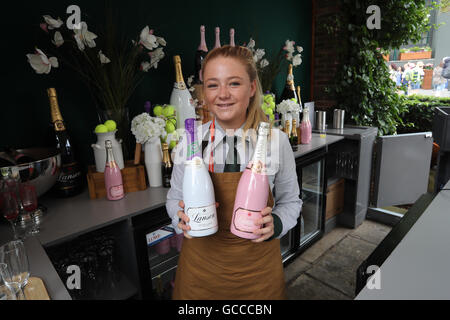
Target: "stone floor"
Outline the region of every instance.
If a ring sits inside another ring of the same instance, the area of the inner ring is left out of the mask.
[[[356,276],[356,271],[359,266],[370,254],[389,232],[392,227],[368,220],[365,220],[357,229],[348,229],[340,227],[334,229],[308,249],[285,268],[285,276],[287,287],[288,300],[350,300],[355,298]]]

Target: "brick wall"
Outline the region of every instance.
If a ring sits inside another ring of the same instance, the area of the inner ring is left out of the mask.
[[[311,93],[312,101],[315,101],[315,109],[322,110],[333,109],[336,105],[336,101],[333,95],[325,91],[326,87],[333,86],[335,76],[337,71],[338,61],[336,54],[336,49],[339,45],[339,38],[335,36],[330,35],[322,25],[330,23],[330,18],[334,17],[339,13],[339,9],[337,5],[337,1],[327,0],[313,0],[313,54],[311,78]]]

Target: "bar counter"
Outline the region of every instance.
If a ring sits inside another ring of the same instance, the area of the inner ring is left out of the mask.
[[[87,190],[80,194],[71,198],[57,199],[45,194],[38,201],[48,208],[40,227],[40,231],[37,235],[27,238],[25,242],[30,264],[31,276],[39,277],[43,280],[51,299],[62,300],[71,299],[63,283],[57,274],[46,253],[44,248],[70,240],[80,235],[144,214],[151,214],[152,210],[165,206],[167,193],[169,189],[161,187],[150,187],[145,190],[126,194],[123,200],[109,202],[106,198],[91,200]],[[313,132],[311,143],[307,145],[300,145],[294,155],[296,159],[316,150],[327,147],[328,145],[344,139],[345,137],[329,135],[322,137]],[[0,245],[12,239],[12,231],[9,224],[0,224]]]

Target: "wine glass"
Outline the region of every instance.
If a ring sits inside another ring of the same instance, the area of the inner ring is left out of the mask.
[[[22,203],[23,209],[30,214],[31,217],[34,217],[34,214],[38,206],[37,196],[35,186],[32,185],[28,183],[21,183],[19,189],[20,196]],[[32,220],[31,234],[35,234],[39,232],[39,231],[36,224]]]
[[[25,300],[25,297],[19,283],[13,282],[10,271],[7,264],[3,263],[0,263],[0,300]]]
[[[21,240],[15,240],[11,241],[0,247],[0,262],[5,263],[8,267],[10,274],[10,280],[6,279],[6,283],[17,282],[20,288],[22,291],[28,282],[29,274],[30,276],[28,259],[23,241]]]
[[[18,235],[16,231],[15,224],[15,220],[17,219],[19,212],[19,208],[16,196],[14,192],[10,191],[2,191],[4,192],[0,192],[0,210],[2,214],[11,224],[13,230],[14,238],[14,239],[18,239]]]

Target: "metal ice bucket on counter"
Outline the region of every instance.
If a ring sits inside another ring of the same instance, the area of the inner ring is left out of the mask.
[[[21,182],[28,182],[36,188],[37,198],[51,189],[56,182],[59,172],[60,172],[61,160],[60,152],[54,148],[29,148],[27,149],[21,149],[17,150],[18,153],[26,155],[35,160],[27,163],[6,167],[16,172],[17,170],[19,173]],[[4,155],[4,152],[0,152],[0,157]]]

